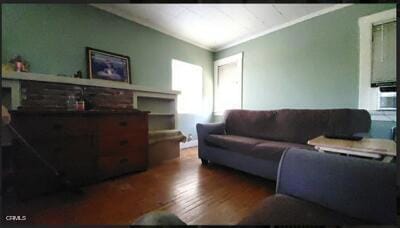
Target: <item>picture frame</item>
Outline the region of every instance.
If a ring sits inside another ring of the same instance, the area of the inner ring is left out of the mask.
[[[86,47],[87,66],[88,78],[93,79],[99,79],[106,80],[123,82],[131,84],[131,76],[130,57],[128,56],[114,53],[93,48],[89,47]]]

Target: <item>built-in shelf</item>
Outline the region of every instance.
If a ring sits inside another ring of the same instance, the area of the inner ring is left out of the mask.
[[[89,86],[131,90],[133,95],[132,100],[134,108],[144,111],[150,111],[149,118],[149,130],[172,130],[176,128],[176,102],[179,91],[167,90],[162,90],[120,82],[96,79],[84,79],[46,74],[19,72],[10,72],[2,75],[3,83],[2,87],[5,95],[3,100],[9,101],[11,109],[16,109],[20,106],[22,97],[21,84],[20,82],[24,80],[54,83],[69,84],[81,86]]]
[[[118,82],[106,80],[97,79],[93,79],[75,78],[71,76],[60,76],[48,74],[33,73],[27,72],[11,72],[2,74],[2,79],[9,80],[27,80],[47,82],[70,84],[85,86],[93,86],[111,88],[132,90],[135,91],[139,91],[155,93],[164,94],[169,94],[174,95],[179,94],[179,91],[167,90],[161,90],[138,85],[135,85],[123,82]]]
[[[149,118],[149,130],[171,130],[175,129],[176,115],[176,104],[177,94],[162,94],[143,92],[138,92],[134,92],[134,107],[140,110],[150,111]]]
[[[176,114],[172,113],[154,113],[152,112],[148,114],[151,116],[173,116]]]

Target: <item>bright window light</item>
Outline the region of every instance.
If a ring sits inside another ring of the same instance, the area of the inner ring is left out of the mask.
[[[218,115],[222,115],[226,110],[233,109],[242,109],[242,53],[239,54],[215,61],[214,68],[215,68],[214,79],[215,92],[214,109],[214,113]]]
[[[177,109],[178,113],[185,114],[193,114],[200,113],[202,108],[202,101],[203,79],[202,81],[203,70],[201,66],[191,64],[181,61],[173,59],[172,62],[172,89],[182,92],[177,96]]]

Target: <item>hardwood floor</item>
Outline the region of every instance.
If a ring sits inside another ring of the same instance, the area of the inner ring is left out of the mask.
[[[181,157],[167,162],[143,172],[125,176],[83,188],[85,194],[76,196],[72,193],[62,192],[11,205],[3,205],[3,215],[27,215],[25,223],[34,224],[131,224],[137,217],[154,210],[164,210],[174,213],[185,222],[192,225],[197,224],[201,225],[212,224],[235,224],[254,209],[262,199],[274,193],[276,183],[238,171],[213,164],[202,166],[200,161],[197,157],[197,147],[181,151]]]

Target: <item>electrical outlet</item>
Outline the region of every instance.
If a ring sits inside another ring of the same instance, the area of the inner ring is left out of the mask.
[[[187,142],[194,140],[193,139],[193,138],[192,134],[188,134],[187,138]]]

